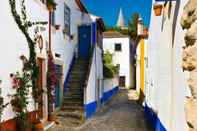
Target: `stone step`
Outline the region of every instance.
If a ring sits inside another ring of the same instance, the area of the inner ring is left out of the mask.
[[[70,97],[64,97],[63,101],[65,102],[70,101],[74,102],[83,101],[84,98],[82,97],[74,97],[76,98]]]
[[[74,96],[72,97],[79,96],[83,96],[84,92],[82,91],[77,90],[73,91],[75,90],[69,90],[71,91],[67,91],[67,93],[63,96]]]
[[[68,118],[72,118],[76,119],[81,120],[83,116],[83,112],[82,111],[78,111],[70,112],[61,111],[57,113],[58,118],[59,117]]]
[[[83,111],[84,109],[84,107],[82,106],[73,106],[63,105],[61,108],[62,111],[67,111],[72,112],[78,110],[79,110]]]
[[[68,92],[65,96],[66,97],[79,97],[84,96],[84,93],[82,92],[73,92],[72,91]]]
[[[63,105],[66,106],[83,106],[83,101],[63,101]]]
[[[83,92],[84,88],[78,88],[72,87],[67,90],[69,91],[73,91],[76,92],[74,91],[79,92]]]
[[[73,96],[65,96],[63,97],[64,101],[66,99],[83,99],[84,98],[83,95],[77,95]]]
[[[84,83],[85,82],[79,79],[69,79],[68,82],[68,84],[75,84],[75,85],[79,84],[80,85]]]
[[[84,65],[76,64],[78,65],[74,65],[72,69],[75,70],[86,70],[88,67],[88,65]]]

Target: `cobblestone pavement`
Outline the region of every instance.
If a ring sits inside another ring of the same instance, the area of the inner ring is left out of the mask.
[[[88,120],[83,124],[77,127],[68,127],[65,122],[58,124],[60,125],[56,125],[49,131],[153,131],[146,122],[145,118],[144,117],[143,108],[135,101],[137,101],[137,97],[135,91],[131,90],[129,91],[125,89],[120,89],[119,93],[117,95],[113,96],[111,100],[102,107],[99,110],[94,116],[93,118]]]

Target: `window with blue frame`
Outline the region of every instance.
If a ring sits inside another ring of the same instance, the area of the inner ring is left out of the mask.
[[[64,34],[65,34],[69,36],[70,36],[70,23],[71,19],[70,21],[71,17],[71,12],[69,7],[65,4],[64,5],[64,32],[63,30]]]

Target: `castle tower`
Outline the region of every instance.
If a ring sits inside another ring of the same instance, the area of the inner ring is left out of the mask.
[[[121,8],[120,7],[119,15],[118,19],[117,24],[116,26],[122,28],[126,27],[125,26],[123,13]]]

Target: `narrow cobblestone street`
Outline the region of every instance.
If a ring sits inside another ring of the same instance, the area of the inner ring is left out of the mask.
[[[120,89],[119,93],[116,95],[97,112],[93,118],[86,121],[83,125],[76,127],[68,127],[64,120],[64,123],[60,121],[60,123],[49,130],[52,131],[152,131],[151,129],[146,122],[146,121],[144,117],[143,108],[138,104],[136,100],[137,100],[136,92],[132,90],[129,91],[125,89]]]

